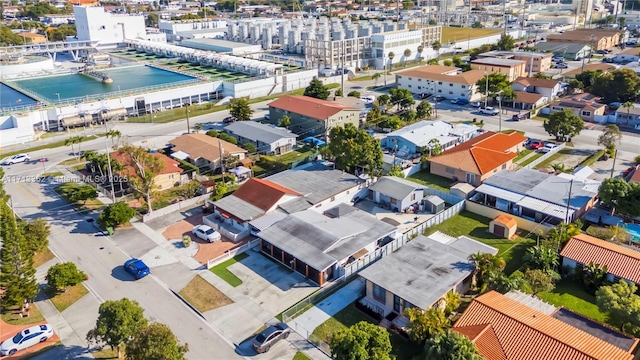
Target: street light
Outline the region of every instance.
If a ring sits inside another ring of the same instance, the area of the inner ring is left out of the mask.
[[[488,95],[489,89],[488,74],[486,70],[485,73],[484,71],[486,81],[485,94],[485,108],[487,107]]]
[[[107,140],[108,136],[104,136],[105,142],[105,148],[107,157],[108,165],[108,172],[109,180],[111,191],[111,198],[113,203],[117,202],[116,201],[115,199],[114,180],[112,172],[110,153],[108,146]],[[104,122],[106,134],[108,134],[109,131],[107,125],[107,120],[105,117]]]

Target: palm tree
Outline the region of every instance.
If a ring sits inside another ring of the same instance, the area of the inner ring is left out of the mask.
[[[432,48],[437,52],[437,57],[439,60],[439,50],[440,50],[442,46],[440,42],[440,41],[435,40],[432,44]]]
[[[118,139],[115,142],[117,144],[122,136],[122,134],[119,130],[111,129],[106,134],[107,138],[111,138],[112,142],[112,146],[113,144],[114,146],[114,139]]]
[[[422,62],[422,54],[424,50],[424,46],[423,45],[419,45],[421,46],[418,46],[417,50],[420,62],[421,60]]]
[[[377,83],[378,79],[382,76],[381,75],[380,73],[375,73],[370,77],[375,81],[375,85],[377,88]]]
[[[390,69],[393,63],[393,60],[395,56],[395,54],[392,50],[390,53],[389,51],[388,57],[390,61]]]
[[[457,310],[460,304],[460,293],[456,292],[452,290],[446,293],[445,298],[446,303],[444,311],[447,316],[451,314],[456,310]]]
[[[566,171],[566,167],[564,163],[555,163],[551,165],[551,166],[555,173],[558,174]]]
[[[73,155],[75,156],[80,154],[80,144],[84,138],[80,135],[76,136],[73,136],[69,138],[65,139],[64,144],[66,146],[71,146]],[[76,153],[74,149],[76,143],[77,145],[78,143],[78,153]]]
[[[473,262],[474,268],[474,272],[472,280],[472,287],[478,286],[482,292],[486,287],[489,278],[492,276],[503,271],[506,265],[505,260],[501,257],[486,253],[478,252],[469,256],[469,260]]]
[[[627,109],[627,124],[629,123],[630,113],[630,109],[634,107],[634,103],[630,101],[626,101],[626,102],[622,104],[622,108],[623,107]]]
[[[403,54],[404,56],[404,67],[406,67],[406,63],[407,59],[411,56],[411,52],[412,53],[410,49],[405,49]]]
[[[198,124],[197,123],[194,127],[194,130],[197,132],[195,133],[199,133],[203,128],[202,125]]]

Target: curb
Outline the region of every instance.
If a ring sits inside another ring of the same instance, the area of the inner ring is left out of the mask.
[[[206,321],[208,321],[204,315],[191,304],[183,297],[177,292],[172,289],[168,289],[177,297],[192,310],[199,316]]]

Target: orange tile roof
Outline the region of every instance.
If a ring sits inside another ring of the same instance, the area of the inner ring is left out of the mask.
[[[181,173],[184,171],[179,167],[179,162],[161,153],[156,152],[156,153],[151,154],[155,157],[160,159],[165,165],[162,171],[160,171],[158,175],[164,174]],[[125,176],[130,176],[135,174],[135,171],[132,166],[126,166],[130,161],[129,155],[116,151],[110,153],[111,159],[118,161],[122,166],[123,164],[123,169],[120,173]]]
[[[476,298],[466,310],[452,328],[469,337],[474,342],[480,353],[486,360],[548,360],[552,359],[591,360],[632,360],[634,355],[568,324],[536,310],[494,291],[490,291]],[[486,328],[480,331],[478,325],[490,325],[490,329]],[[493,331],[497,340],[494,340],[492,334],[486,334],[489,330]]]
[[[455,71],[461,70],[461,68],[451,66],[435,65],[426,65],[396,73],[400,75],[422,74],[426,73],[431,74],[443,74]]]
[[[233,195],[265,211],[267,211],[273,207],[283,196],[287,195],[302,196],[301,194],[282,186],[268,180],[251,178],[234,192]]]
[[[571,239],[562,250],[560,255],[584,264],[592,263],[607,266],[607,272],[619,277],[632,281],[636,283],[640,283],[640,252],[614,243],[603,240],[584,234],[579,234]]]
[[[184,134],[168,142],[173,145],[172,152],[182,151],[188,154],[191,159],[195,160],[199,158],[203,158],[211,162],[219,161],[220,157],[220,145],[222,146],[222,150],[223,155],[230,154],[247,153],[247,151],[233,144],[223,140],[203,134]]]
[[[356,108],[325,100],[318,99],[306,96],[298,96],[286,95],[268,104],[268,106],[284,110],[309,117],[314,119],[325,120],[334,115],[344,110],[358,110]]]
[[[504,215],[500,215],[493,220],[495,222],[497,222],[503,224],[510,228],[514,226],[517,226],[517,222],[511,217]]]
[[[632,175],[629,179],[629,183],[630,182],[640,183],[640,165],[638,165],[634,171],[633,169],[633,173]]]

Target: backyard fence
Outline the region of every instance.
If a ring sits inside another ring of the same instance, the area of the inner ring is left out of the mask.
[[[538,165],[549,158],[557,153],[566,147],[566,143],[564,143],[554,148],[545,154],[528,164],[524,166],[522,166],[522,168],[531,169]]]
[[[177,202],[168,206],[155,210],[153,212],[142,215],[142,222],[147,222],[149,221],[176,211],[182,210],[185,207],[189,207],[205,200],[209,198],[211,194],[205,194],[196,197]]]
[[[256,238],[251,240],[247,243],[236,248],[228,250],[222,255],[212,259],[207,260],[207,269],[210,269],[215,266],[227,260],[232,258],[237,255],[245,252],[256,247],[260,243],[260,239]]]

